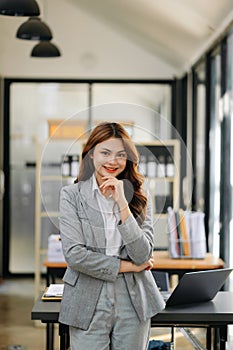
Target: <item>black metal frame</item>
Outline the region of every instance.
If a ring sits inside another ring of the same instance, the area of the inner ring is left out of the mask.
[[[206,215],[205,218],[206,230],[208,233],[208,227],[210,203],[210,166],[209,133],[210,129],[211,115],[211,59],[215,53],[217,47],[220,47],[221,61],[221,97],[223,97],[227,89],[227,73],[226,68],[227,64],[227,37],[233,32],[233,28],[232,26],[225,35],[221,37],[219,41],[215,43],[213,47],[194,65],[192,70],[193,82],[193,103],[192,107],[193,119],[193,135],[192,133],[193,141],[193,165],[194,173],[195,175],[196,163],[196,156],[195,152],[196,146],[196,130],[197,126],[196,121],[196,112],[197,114],[196,106],[197,98],[196,94],[197,78],[195,73],[195,69],[204,59],[206,70],[206,78],[205,82],[206,90],[206,129],[205,133],[206,137],[205,158],[205,211]],[[220,237],[220,250],[219,255],[226,263],[227,266],[229,262],[229,223],[231,219],[232,199],[229,195],[231,192],[229,175],[230,173],[230,132],[231,128],[229,119],[224,118],[224,120],[221,126],[221,155],[222,153],[221,164],[220,203],[221,203],[220,212],[220,220],[221,224]],[[194,194],[192,202],[193,207],[195,210],[196,204],[195,192],[196,180],[194,176]]]
[[[209,209],[209,139],[210,117],[210,63],[210,57],[208,53],[199,64],[205,62],[205,67],[206,75],[204,81],[199,81],[195,70],[196,66],[193,67],[192,72],[192,117],[193,115],[192,124],[192,151],[193,173],[193,186],[192,207],[195,211],[197,207],[196,188],[196,173],[197,163],[196,154],[197,142],[196,144],[197,136],[197,87],[199,83],[205,84],[206,89],[205,112],[206,121],[205,128],[206,128],[205,133],[205,180],[204,178],[205,184],[204,194],[205,202],[204,206],[205,218],[205,222],[207,247],[207,251],[209,250],[208,245],[208,231]]]
[[[4,161],[3,163],[5,175],[5,192],[3,204],[3,252],[0,252],[3,256],[3,277],[10,276],[14,276],[17,275],[9,272],[9,253],[10,231],[10,88],[12,83],[52,83],[75,84],[89,84],[89,106],[92,106],[92,84],[159,84],[170,85],[171,89],[171,116],[172,124],[175,120],[176,101],[175,97],[176,91],[174,80],[170,79],[62,79],[32,78],[5,78],[4,81],[4,138],[3,142],[4,146]]]
[[[220,208],[220,219],[221,223],[220,236],[220,255],[223,260],[229,265],[229,247],[230,241],[229,237],[230,235],[229,226],[232,216],[231,212],[232,210],[232,195],[228,195],[233,192],[232,191],[230,183],[230,156],[231,128],[231,123],[230,116],[225,115],[221,127],[221,152],[222,156],[221,163],[221,174],[220,191],[221,195],[220,200],[221,205]],[[227,63],[227,38],[224,38],[221,44],[221,97],[223,97],[227,90],[227,73],[226,69]]]

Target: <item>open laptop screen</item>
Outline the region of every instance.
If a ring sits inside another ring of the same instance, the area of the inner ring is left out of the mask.
[[[220,269],[200,271],[185,273],[174,290],[169,297],[166,302],[166,307],[179,305],[186,304],[198,303],[207,301],[212,300],[224,284],[233,269],[226,268],[224,269]]]
[[[166,303],[166,307],[187,304],[199,303],[202,302],[212,300],[219,291],[224,284],[226,280],[229,276],[233,269],[227,268],[223,269],[207,270],[201,271],[189,272],[185,273],[172,293],[168,295],[166,288],[160,288],[166,292],[162,292]],[[153,274],[157,284],[160,283],[157,274]]]

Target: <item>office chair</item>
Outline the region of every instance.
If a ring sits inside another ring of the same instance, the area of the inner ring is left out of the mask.
[[[159,271],[153,270],[151,270],[153,276],[160,291],[169,292],[170,288],[169,279],[168,273],[166,272]]]

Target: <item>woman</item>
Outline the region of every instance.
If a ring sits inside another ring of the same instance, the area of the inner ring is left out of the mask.
[[[150,318],[164,307],[164,303],[150,271],[153,265],[153,230],[150,204],[142,189],[142,177],[137,171],[138,154],[135,146],[124,128],[119,123],[105,122],[97,126],[91,133],[83,150],[80,171],[75,184],[62,188],[60,200],[60,230],[64,254],[68,265],[64,278],[64,292],[60,312],[59,321],[70,326],[71,350],[119,350],[123,349],[146,350],[148,345],[150,326]]]

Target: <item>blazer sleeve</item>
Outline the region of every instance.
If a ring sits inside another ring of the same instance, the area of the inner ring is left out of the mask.
[[[72,269],[102,280],[111,281],[115,281],[119,272],[120,264],[120,259],[106,255],[105,252],[94,251],[88,248],[85,243],[85,232],[83,232],[82,225],[77,210],[75,194],[72,190],[72,186],[66,186],[61,189],[60,196],[60,212],[59,221],[61,238],[64,256],[68,264]]]
[[[131,214],[123,224],[119,224],[118,228],[121,234],[127,253],[130,258],[136,265],[140,265],[149,260],[153,253],[154,241],[153,239],[154,235],[153,225],[152,218],[152,212],[151,199],[149,195],[148,199],[148,203],[146,215],[144,222],[140,226],[138,223],[132,214]]]

